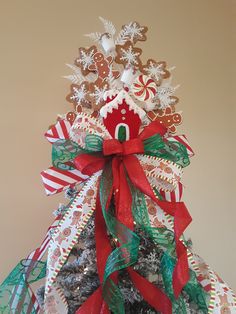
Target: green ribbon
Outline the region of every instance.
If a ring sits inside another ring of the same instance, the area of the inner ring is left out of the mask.
[[[140,240],[136,233],[135,233],[117,220],[114,216],[114,208],[111,203],[109,209],[107,209],[107,204],[108,198],[112,189],[112,172],[111,163],[108,163],[105,167],[102,174],[100,184],[100,200],[104,218],[106,223],[107,228],[109,232],[113,238],[118,240],[121,245],[111,252],[107,260],[104,274],[103,287],[103,297],[109,307],[111,311],[117,314],[124,314],[125,310],[123,297],[118,287],[110,277],[112,273],[130,266],[137,262],[138,256],[138,251]]]
[[[16,267],[12,271],[0,286],[0,312],[8,314],[11,313],[16,313],[27,314],[31,305],[32,300],[29,285],[45,277],[46,273],[46,263],[39,261],[34,261],[29,259],[25,259],[20,261]],[[37,312],[33,307],[29,313],[36,314]]]
[[[85,138],[85,147],[84,149],[77,144],[73,141],[68,139],[55,141],[52,146],[52,162],[53,166],[62,170],[71,170],[75,168],[73,164],[73,159],[77,156],[83,153],[90,154],[101,153],[103,149],[103,138],[97,135],[87,134]],[[186,167],[189,163],[189,159],[186,147],[182,144],[178,142],[165,142],[159,134],[156,134],[143,141],[144,147],[144,154],[151,156],[168,160],[174,162],[182,167]]]
[[[179,313],[183,314],[187,313],[185,302],[181,295],[176,301],[174,294],[172,283],[172,279],[175,262],[176,258],[175,253],[175,248],[174,233],[170,230],[166,228],[159,228],[151,227],[144,195],[138,190],[131,186],[133,201],[133,215],[136,222],[141,228],[150,238],[156,245],[161,247],[164,253],[161,259],[161,272],[163,279],[166,293],[172,302],[173,309],[173,313],[179,314]],[[207,304],[207,295],[199,284],[193,271],[190,271],[190,279],[186,286],[184,287],[184,291],[188,294],[190,302],[193,301],[198,305],[199,309],[203,311],[203,313],[207,313],[208,309]]]
[[[110,205],[108,209],[106,208],[109,195],[112,188],[112,172],[111,163],[107,163],[102,174],[100,184],[100,200],[103,214],[107,228],[111,236],[119,241],[120,245],[108,257],[104,273],[103,286],[103,297],[112,312],[119,314],[124,314],[125,312],[123,297],[118,287],[111,278],[111,274],[115,272],[128,267],[136,263],[138,259],[138,251],[140,240],[137,234],[119,222],[115,217],[114,210],[114,206]],[[75,157],[82,153],[93,154],[98,154],[102,153],[103,147],[103,138],[97,135],[87,134],[85,138],[85,147],[81,148],[78,144],[70,140],[59,140],[53,144],[52,153],[52,162],[54,166],[62,170],[69,170],[74,169],[73,161]],[[150,224],[144,196],[141,192],[136,190],[132,192],[133,202],[132,208],[134,219],[153,240],[158,245],[166,249],[172,255],[175,249],[173,232],[165,228],[152,228]],[[144,154],[173,161],[183,167],[189,164],[189,159],[185,146],[177,142],[170,142],[164,141],[160,135],[156,134],[143,141],[144,147]]]
[[[165,159],[174,162],[182,167],[184,167],[188,166],[190,162],[189,159],[186,147],[182,144],[176,141],[176,142],[163,141],[162,136],[161,138],[160,134],[156,134],[143,141],[144,143],[144,150],[146,155],[154,156],[156,157]]]
[[[173,313],[176,314],[183,313],[183,314],[187,313],[185,302],[181,294],[176,301],[174,294],[172,283],[172,277],[175,264],[175,259],[166,252],[162,255],[161,262],[161,272],[165,288],[166,293],[172,302],[173,309]],[[207,298],[207,294],[197,281],[196,274],[190,269],[190,278],[187,284],[183,289],[187,294],[189,298],[189,302],[193,302],[199,307],[197,308],[203,312],[201,313],[208,313]]]
[[[69,170],[74,169],[74,167],[72,163],[73,159],[84,151],[82,148],[80,148],[78,144],[70,140],[65,139],[67,140],[59,140],[52,144],[52,162],[53,166],[59,169],[64,170]]]
[[[109,209],[106,208],[109,195],[112,188],[112,172],[111,163],[107,163],[101,176],[100,187],[99,191],[100,195],[100,200],[103,214],[108,231],[113,238],[118,240],[120,244],[109,256],[106,263],[102,288],[103,292],[103,297],[112,312],[119,314],[124,314],[125,310],[123,297],[118,287],[111,278],[111,274],[115,272],[128,267],[136,263],[138,259],[138,251],[140,240],[137,234],[122,224],[115,218],[114,207],[110,203]],[[54,166],[62,170],[67,170],[74,169],[73,163],[73,159],[80,154],[84,153],[91,154],[98,154],[102,153],[103,147],[103,138],[97,135],[87,134],[85,138],[85,149],[81,148],[78,144],[70,140],[59,140],[53,144],[52,153],[52,162]],[[171,254],[175,251],[174,238],[174,233],[166,228],[151,228],[145,200],[143,194],[132,187],[132,208],[134,219],[153,240],[158,245],[164,248]],[[189,164],[189,159],[185,146],[177,142],[165,142],[160,135],[156,134],[143,141],[144,147],[144,154],[173,161],[183,167]]]
[[[132,202],[132,210],[133,216],[135,221],[142,230],[151,238],[153,242],[160,246],[164,249],[169,251],[172,255],[174,253],[175,249],[174,232],[173,232],[165,227],[159,228],[150,226],[150,219],[148,214],[148,210],[146,204],[145,197],[140,191],[136,189],[130,184],[131,188],[133,201]]]

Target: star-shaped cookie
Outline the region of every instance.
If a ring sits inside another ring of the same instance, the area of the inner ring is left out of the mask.
[[[166,68],[166,63],[167,62],[163,61],[158,62],[152,59],[148,59],[146,65],[142,66],[142,71],[144,74],[149,76],[155,79],[157,85],[160,85],[163,79],[170,77],[170,73]]]
[[[140,69],[142,65],[140,58],[141,53],[142,55],[142,50],[139,48],[134,47],[131,41],[127,41],[124,45],[116,45],[116,49],[117,55],[115,59],[115,62],[119,64],[123,64],[124,67],[132,67],[136,69]]]
[[[135,44],[138,41],[146,41],[147,37],[146,38],[146,33],[148,29],[149,28],[145,26],[141,26],[138,22],[134,21],[135,22],[129,22],[131,23],[122,26],[122,29],[126,38]]]
[[[88,75],[91,71],[92,72],[90,68],[91,66],[94,62],[94,55],[97,51],[97,47],[94,45],[87,49],[82,47],[79,48],[79,56],[75,61],[75,65],[76,65],[81,68],[81,71],[84,76]]]
[[[74,84],[71,85],[71,93],[67,95],[66,99],[71,103],[73,103],[76,110],[77,105],[80,105],[88,108],[91,107],[89,99],[89,83],[87,82],[82,82],[80,85]]]

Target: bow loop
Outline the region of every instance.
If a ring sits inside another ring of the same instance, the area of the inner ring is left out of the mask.
[[[91,176],[98,171],[102,169],[103,169],[104,166],[106,161],[103,157],[98,157],[93,155],[87,154],[80,154],[82,155],[78,155],[74,160],[74,164],[77,169],[81,171],[82,174],[87,174],[85,175]]]

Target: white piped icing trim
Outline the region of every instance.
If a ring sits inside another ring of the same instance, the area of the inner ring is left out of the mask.
[[[129,110],[133,110],[135,112],[134,113],[138,114],[141,120],[143,119],[146,114],[146,112],[136,104],[135,103],[133,100],[125,90],[118,91],[112,90],[105,92],[104,97],[105,101],[108,97],[111,98],[117,94],[117,96],[110,102],[104,106],[100,109],[100,115],[104,118],[106,118],[108,113],[110,113],[114,110],[112,109],[118,109],[118,107],[125,99],[125,101],[129,107]]]
[[[118,90],[112,89],[110,90],[108,90],[104,92],[103,98],[105,101],[109,98],[111,98],[118,94],[120,92]]]

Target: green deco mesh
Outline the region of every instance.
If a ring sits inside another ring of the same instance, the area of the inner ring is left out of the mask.
[[[133,204],[133,215],[136,222],[148,235],[153,241],[157,245],[162,247],[164,251],[161,261],[161,274],[164,282],[165,292],[170,299],[172,303],[173,309],[173,313],[178,314],[187,314],[187,309],[183,297],[180,295],[178,299],[175,299],[172,283],[173,271],[176,262],[175,249],[174,233],[166,228],[155,228],[150,226],[150,222],[149,220],[148,213],[144,196],[141,192],[132,188]],[[193,271],[190,271],[190,280],[184,288],[185,293],[187,293],[189,297],[190,302],[195,302],[203,313],[208,313],[207,300],[207,295],[199,284]]]
[[[173,309],[173,313],[179,314],[179,313],[183,314],[188,313],[186,309],[185,303],[181,294],[177,300],[175,298],[173,289],[172,284],[172,280],[173,272],[175,264],[175,260],[168,253],[164,253],[161,260],[161,272],[163,279],[166,293],[172,302]],[[207,300],[208,296],[207,294],[200,285],[197,280],[194,272],[190,270],[190,279],[186,286],[184,287],[183,291],[187,294],[189,298],[189,302],[193,302],[198,305],[198,309],[202,311],[201,313],[208,313],[208,305],[207,307],[208,302]]]
[[[46,263],[39,261],[35,261],[28,259],[24,259],[16,266],[0,286],[0,313],[8,314],[11,313],[17,314],[18,313],[25,314],[29,313],[29,309],[31,309],[31,314],[36,314],[37,312],[34,308],[32,301],[32,293],[28,285],[45,277],[46,273]]]
[[[131,265],[137,262],[138,256],[138,250],[140,241],[138,236],[128,228],[122,224],[115,218],[110,209],[110,207],[107,211],[107,202],[110,192],[112,188],[112,174],[111,163],[108,163],[105,167],[101,177],[100,186],[100,198],[103,214],[106,224],[108,230],[111,235],[119,241],[120,246],[115,249],[108,257],[105,269],[103,285],[103,295],[104,299],[107,303],[111,311],[117,314],[124,314],[125,312],[123,297],[118,287],[110,277],[113,272],[126,268]]]
[[[85,138],[85,149],[81,148],[78,144],[71,140],[59,140],[55,142],[52,146],[52,160],[53,166],[62,170],[68,170],[75,169],[72,162],[75,157],[83,153],[92,154],[97,153],[101,153],[103,148],[103,138],[97,135],[87,134]],[[185,146],[178,142],[164,142],[162,138],[159,134],[156,134],[147,139],[143,141],[144,147],[144,154],[161,158],[174,162],[183,167],[189,165],[189,160],[186,148]]]
[[[74,169],[74,167],[72,163],[71,163],[74,158],[85,151],[81,148],[80,148],[78,144],[70,140],[59,140],[52,144],[52,162],[53,166],[62,170],[69,170]]]
[[[172,231],[164,227],[161,228],[151,227],[148,212],[144,195],[138,190],[133,187],[131,187],[133,200],[132,203],[132,210],[134,218],[136,222],[156,244],[161,246],[171,252],[175,249],[174,234]]]
[[[107,207],[107,203],[112,186],[112,173],[111,162],[107,162],[101,177],[100,186],[100,198],[102,210],[108,231],[113,238],[118,240],[120,245],[108,257],[104,273],[103,288],[103,296],[111,311],[117,314],[125,314],[123,297],[118,287],[111,278],[112,274],[117,271],[128,267],[136,263],[138,258],[139,239],[138,235],[119,222],[115,217],[112,205]],[[70,140],[59,140],[53,144],[52,155],[53,166],[63,170],[67,170],[74,169],[73,160],[75,157],[83,153],[100,155],[103,148],[103,138],[97,135],[87,134],[85,138],[85,149],[83,149],[76,143]],[[166,228],[152,228],[150,225],[145,199],[143,194],[131,187],[133,202],[132,201],[134,219],[139,226],[151,237],[156,244],[161,246],[171,254],[175,254],[174,233]],[[165,142],[158,133],[143,141],[144,147],[144,154],[172,161],[183,167],[189,165],[189,158],[185,146],[177,142]]]
[[[188,166],[190,162],[189,159],[186,147],[182,144],[178,142],[164,142],[160,134],[156,134],[143,141],[145,154],[156,157],[161,158],[174,162],[183,167],[184,167]]]

